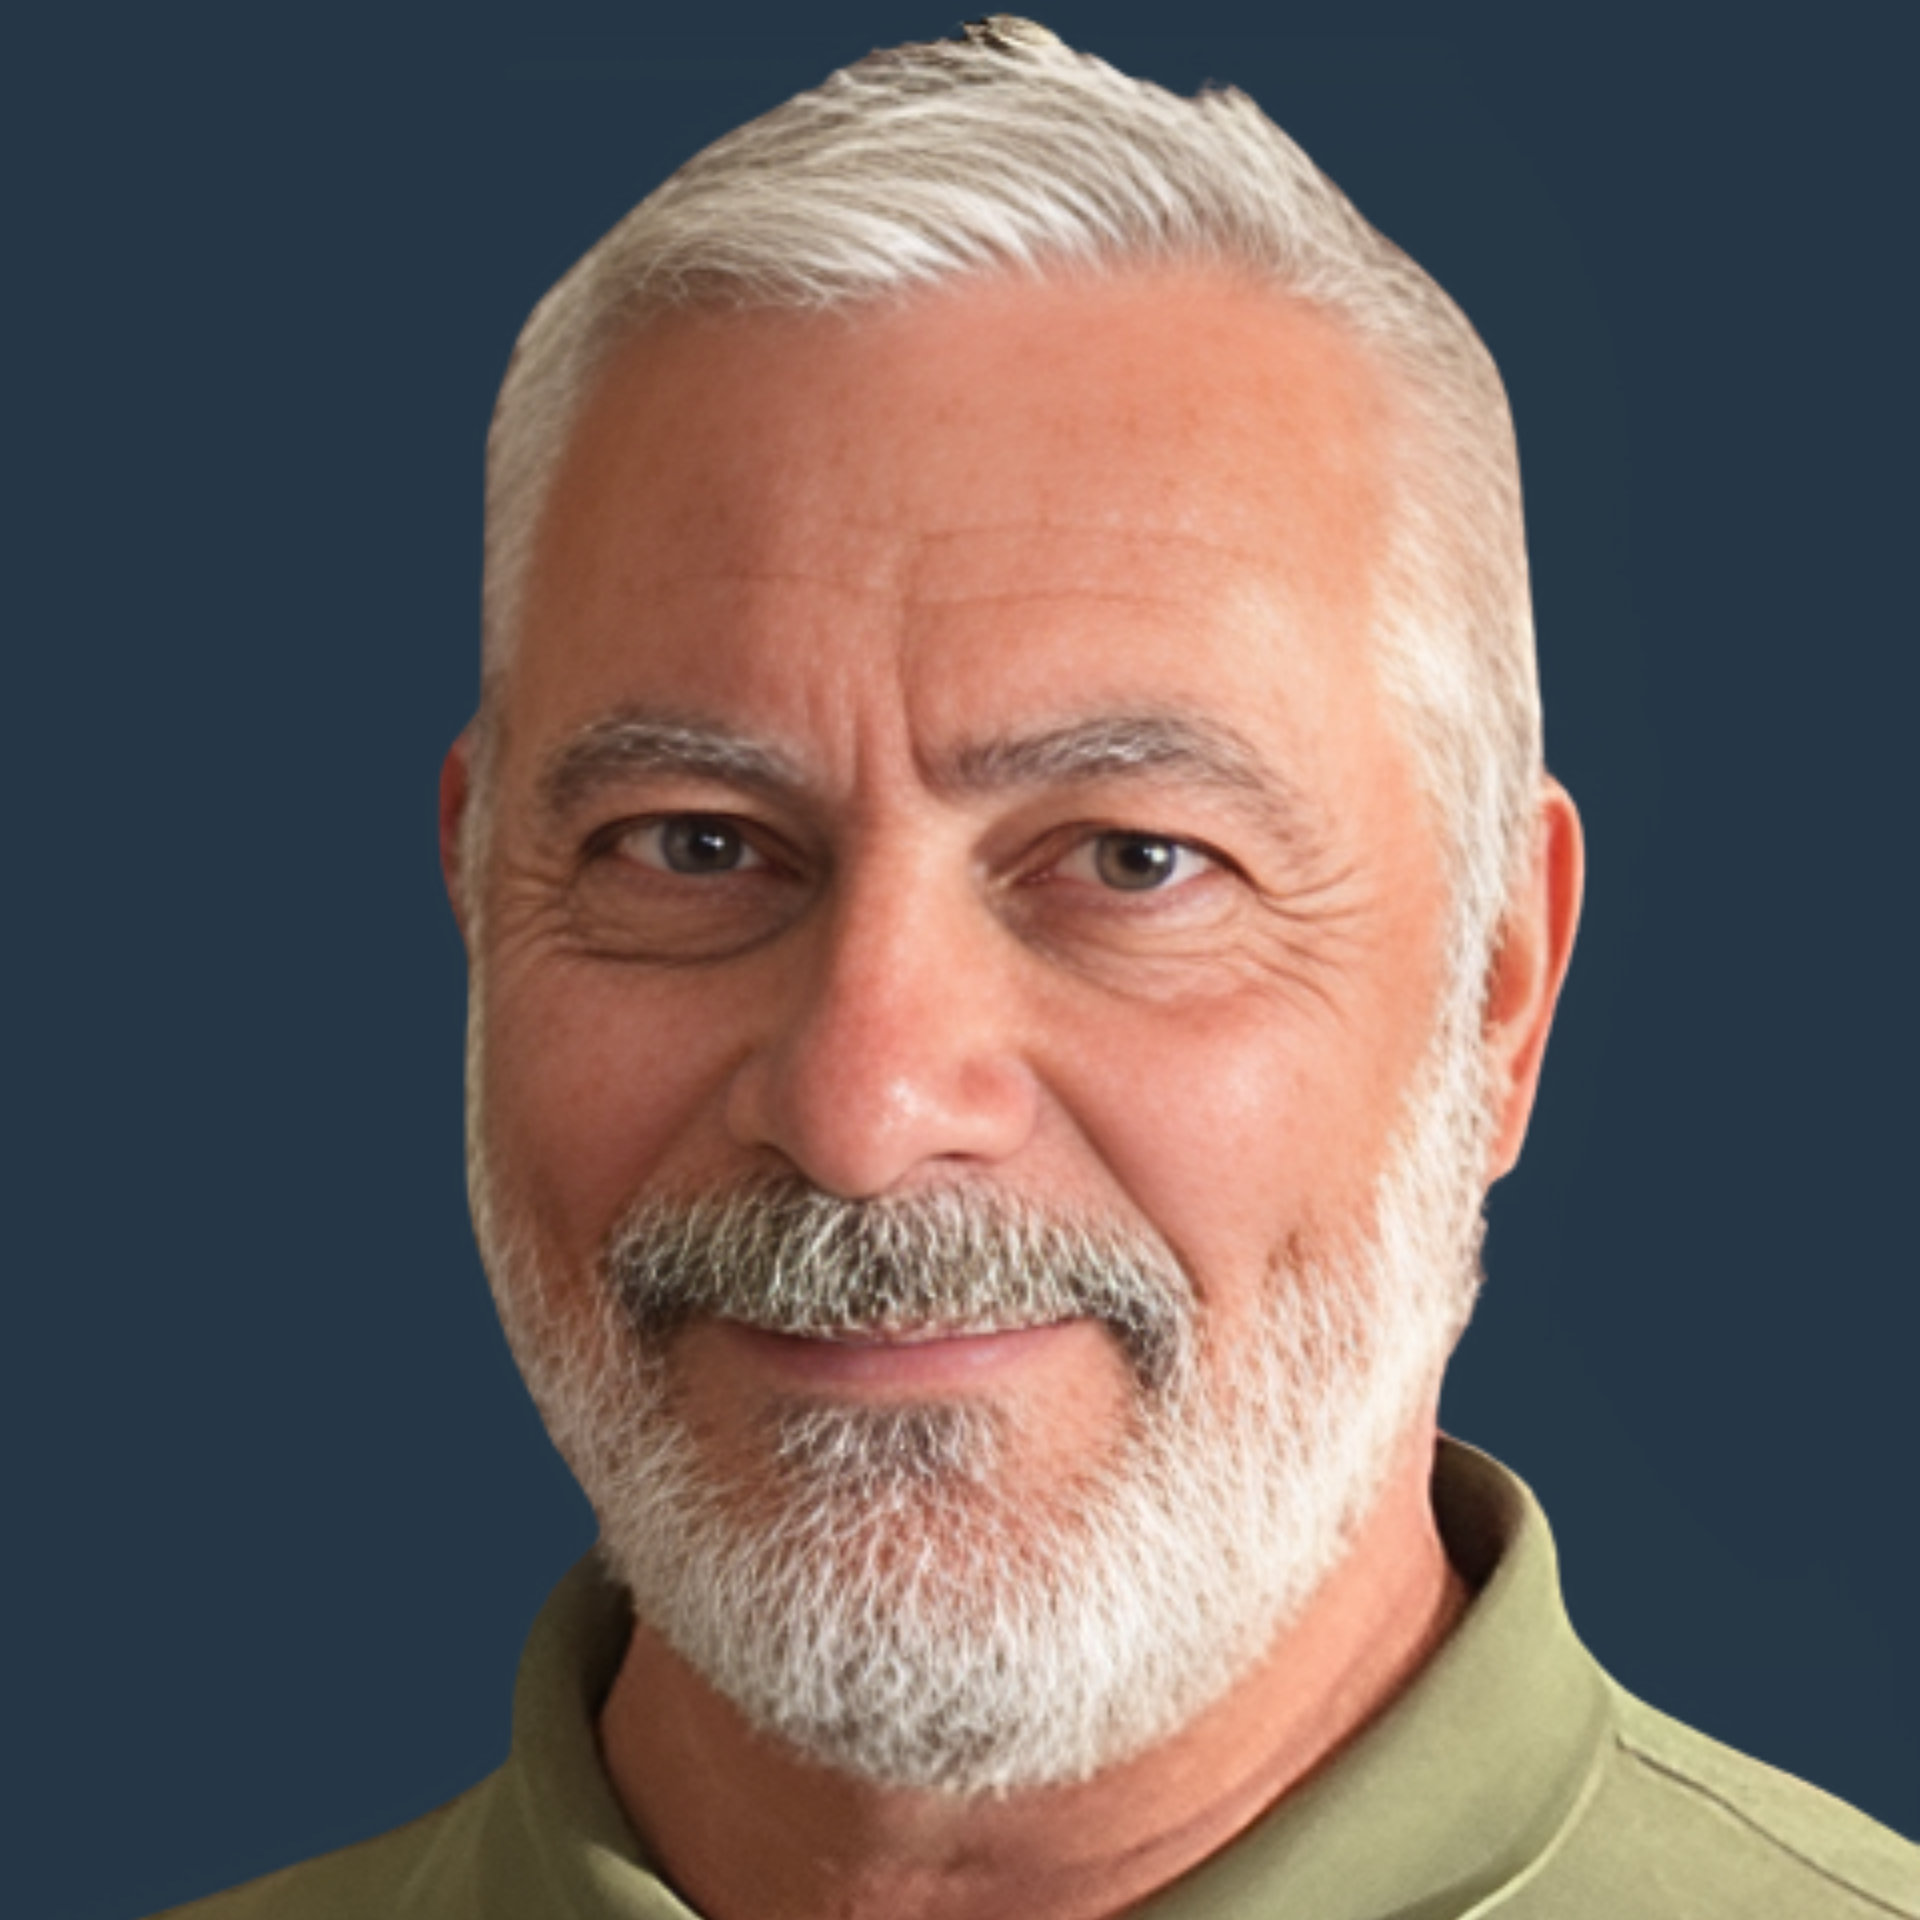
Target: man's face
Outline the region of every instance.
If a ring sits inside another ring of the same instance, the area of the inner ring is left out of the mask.
[[[518,654],[500,690],[489,866],[477,876],[475,1135],[496,1262],[540,1296],[540,1324],[604,1346],[608,1254],[638,1204],[725,1194],[772,1177],[857,1202],[956,1193],[1110,1227],[1163,1251],[1188,1292],[1204,1370],[1271,1339],[1276,1295],[1353,1271],[1442,1001],[1445,900],[1438,840],[1371,661],[1369,589],[1386,535],[1387,397],[1353,348],[1298,307],[1212,279],[1163,277],[1099,286],[978,286],[847,319],[689,317],[655,327],[618,358],[573,439],[539,539]],[[648,1359],[690,1453],[750,1507],[782,1472],[772,1436],[800,1410],[974,1409],[1013,1438],[995,1458],[1007,1511],[1102,1481],[1141,1427],[1140,1358],[1097,1317],[951,1339],[922,1324],[807,1340],[704,1313],[659,1332]]]

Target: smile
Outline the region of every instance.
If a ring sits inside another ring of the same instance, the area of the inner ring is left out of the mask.
[[[966,1390],[1041,1369],[1086,1341],[1108,1342],[1105,1330],[1083,1319],[1014,1326],[919,1326],[894,1329],[850,1328],[803,1334],[769,1331],[734,1320],[713,1323],[728,1352],[749,1368],[789,1385],[820,1391],[929,1392]]]

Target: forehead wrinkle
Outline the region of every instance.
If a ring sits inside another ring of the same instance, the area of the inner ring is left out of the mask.
[[[1186,528],[1162,528],[1049,518],[1036,521],[986,521],[916,533],[905,572],[907,596],[922,606],[1080,599],[1131,604],[1180,603],[1198,586],[1220,586],[1223,570],[1230,575],[1258,575],[1259,556],[1243,545]],[[1158,553],[1169,563],[1163,579],[1120,593],[1111,584],[1115,564],[1135,561],[1143,550]],[[972,584],[982,547],[998,549],[1002,573],[1033,574],[1032,584],[979,589]],[[951,569],[956,562],[967,582],[962,586],[950,585]],[[1199,569],[1200,579],[1185,577],[1188,569]]]
[[[786,755],[731,728],[694,716],[630,707],[596,718],[561,742],[548,757],[536,781],[542,809],[550,817],[565,816],[596,790],[639,773],[667,773],[702,778],[767,792],[789,793],[801,784],[800,774]]]
[[[994,607],[1059,604],[1067,605],[1102,604],[1132,608],[1178,608],[1183,605],[1176,596],[1166,593],[1073,587],[1035,587],[974,590],[963,594],[924,595],[919,603],[926,607]]]

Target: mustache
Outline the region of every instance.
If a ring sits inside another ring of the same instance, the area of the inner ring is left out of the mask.
[[[766,1331],[817,1338],[882,1336],[935,1329],[948,1335],[1013,1330],[1084,1317],[1111,1329],[1143,1384],[1164,1387],[1190,1354],[1194,1313],[1192,1284],[1169,1247],[1141,1229],[1101,1219],[1062,1215],[986,1189],[955,1187],[865,1201],[843,1200],[790,1176],[705,1193],[645,1197],[615,1226],[603,1255],[603,1281],[615,1306],[642,1341],[656,1343],[694,1318],[726,1318]]]

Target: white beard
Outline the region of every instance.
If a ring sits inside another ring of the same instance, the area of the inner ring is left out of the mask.
[[[479,1124],[470,1129],[476,1229],[509,1342],[549,1430],[600,1517],[603,1552],[643,1620],[756,1727],[825,1765],[877,1784],[974,1794],[1080,1781],[1165,1739],[1229,1690],[1300,1616],[1377,1502],[1394,1454],[1427,1409],[1476,1293],[1486,1112],[1477,1022],[1443,1022],[1367,1211],[1344,1251],[1273,1265],[1258,1326],[1222,1353],[1165,1248],[1131,1227],[1095,1229],[1145,1271],[1172,1276],[1180,1301],[1177,1350],[1159,1380],[1140,1368],[1128,1432],[1079,1477],[1040,1488],[1019,1471],[1022,1436],[993,1408],[952,1402],[882,1409],[805,1404],[772,1416],[752,1472],[723,1472],[682,1419],[673,1382],[670,1332],[648,1336],[605,1276],[551,1272],[503,1210]],[[1007,1214],[964,1187],[939,1197],[977,1239]]]

